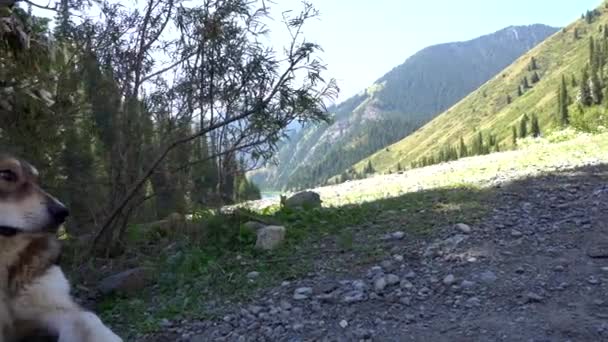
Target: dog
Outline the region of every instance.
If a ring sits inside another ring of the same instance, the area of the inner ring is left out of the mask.
[[[6,154],[0,154],[0,333],[5,335],[3,341],[10,342],[19,341],[33,331],[45,331],[56,337],[58,342],[122,342],[122,339],[111,330],[93,313],[85,310],[74,301],[70,294],[70,285],[63,272],[57,264],[61,249],[56,233],[70,213],[65,205],[42,189],[38,184],[38,171],[29,163]]]

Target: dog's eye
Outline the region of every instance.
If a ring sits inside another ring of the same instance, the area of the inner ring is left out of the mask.
[[[10,170],[0,170],[0,179],[4,180],[5,181],[10,182],[12,183],[17,181],[17,177],[16,173]]]

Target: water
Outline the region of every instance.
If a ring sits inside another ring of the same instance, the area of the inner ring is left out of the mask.
[[[271,191],[262,191],[261,194],[261,198],[264,199],[278,199],[280,196],[281,192]]]

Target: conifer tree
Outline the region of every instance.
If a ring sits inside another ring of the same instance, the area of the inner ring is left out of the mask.
[[[571,77],[571,85],[572,87],[576,87],[577,85],[577,83],[576,78],[574,74],[572,74]]]
[[[586,106],[588,106],[592,104],[593,100],[591,97],[590,79],[588,69],[589,68],[585,67],[582,73],[580,86],[579,91],[578,99],[580,103]]]
[[[460,158],[468,157],[468,152],[467,147],[462,136],[461,138],[460,136],[459,153]]]
[[[519,137],[521,138],[525,138],[528,134],[527,126],[529,119],[527,115],[528,114],[524,114],[520,121]]]
[[[589,64],[591,68],[591,72],[592,74],[596,72],[598,67],[597,63],[595,43],[594,39],[591,35],[589,38],[589,57],[588,55],[589,60]]]
[[[531,77],[531,81],[532,83],[536,83],[539,82],[540,78],[537,72],[535,70]]]
[[[567,125],[569,123],[568,102],[568,95],[566,82],[564,77],[562,74],[562,79],[559,87],[557,96],[558,100],[558,109],[557,111],[558,115],[557,120],[560,125],[563,126]]]
[[[539,69],[538,68],[537,63],[535,57],[531,57],[530,67],[531,71]]]
[[[593,103],[596,104],[600,104],[602,101],[603,94],[602,93],[601,84],[597,72],[595,72],[591,74],[589,86],[590,90],[590,95]]]
[[[517,145],[517,130],[515,126],[511,126],[512,128],[512,143],[513,147],[516,147]]]
[[[532,115],[531,124],[531,133],[533,137],[539,137],[541,134],[539,123],[536,114],[534,114]]]
[[[578,28],[574,28],[574,39],[577,40],[580,38]]]
[[[511,104],[512,100],[511,96],[509,95],[507,95],[506,98],[506,102],[507,106],[509,104]]]
[[[522,92],[521,86],[519,84],[517,90],[518,97],[521,97],[523,93]]]
[[[529,88],[529,83],[527,77],[528,76],[524,76],[523,80],[522,81],[522,85],[524,89],[525,90]]]

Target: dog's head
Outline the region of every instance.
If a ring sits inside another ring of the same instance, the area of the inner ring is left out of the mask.
[[[22,232],[55,232],[63,224],[69,213],[68,209],[58,200],[43,190],[38,184],[38,172],[33,166],[26,162],[5,154],[0,154],[0,228]]]

